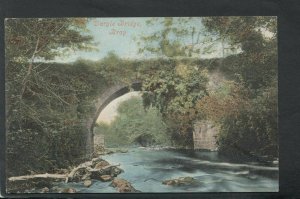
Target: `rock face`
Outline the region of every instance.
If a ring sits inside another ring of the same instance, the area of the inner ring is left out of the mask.
[[[119,178],[115,178],[112,182],[111,185],[116,188],[117,188],[118,192],[123,193],[125,192],[130,193],[130,192],[132,193],[141,192],[137,190],[129,183],[129,182],[123,179]]]
[[[162,182],[162,184],[175,186],[188,185],[195,183],[197,181],[193,178],[191,177],[181,177],[177,179],[166,180]]]

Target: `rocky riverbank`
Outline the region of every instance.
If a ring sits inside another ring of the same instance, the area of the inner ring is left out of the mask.
[[[122,192],[138,192],[129,182],[123,179],[121,179],[116,177],[124,171],[117,165],[112,165],[108,162],[100,158],[95,158],[90,161],[85,162],[70,170],[63,169],[58,172],[54,174],[40,174],[23,176],[9,177],[7,183],[7,192],[12,193],[46,193],[50,192],[53,193],[77,193],[76,189],[70,186],[66,188],[61,188],[54,186],[55,182],[63,182],[67,184],[71,182],[82,182],[85,187],[90,187],[93,183],[95,181],[107,182],[112,181],[111,186],[116,188],[117,191]],[[124,153],[128,151],[122,150],[117,151],[109,150],[104,150],[105,154],[108,154],[118,152]]]
[[[187,191],[191,192],[224,191],[276,191],[278,186],[278,160],[274,160],[271,165],[259,162],[242,162],[228,161],[214,152],[206,152],[200,151],[193,153],[188,151],[154,148],[144,148],[141,147],[129,149],[105,149],[102,153],[107,155],[102,155],[69,169],[61,169],[56,171],[51,174],[38,174],[26,176],[9,177],[9,188],[9,193],[104,193],[127,192],[179,192],[183,192]]]

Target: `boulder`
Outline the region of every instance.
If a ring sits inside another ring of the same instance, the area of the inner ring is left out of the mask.
[[[113,177],[115,177],[124,171],[118,167],[120,165],[108,165],[103,167],[102,167],[99,169],[93,168],[95,169],[90,169],[89,171],[91,174],[91,179],[94,179],[99,180],[100,176],[105,175],[109,175]]]
[[[117,188],[118,192],[122,193],[127,192],[132,192],[130,193],[139,192],[141,191],[136,190],[129,182],[123,179],[119,178],[116,178],[112,181],[111,186],[112,186],[116,188]]]
[[[62,190],[58,193],[76,193],[76,190],[73,188],[66,188]]]
[[[128,149],[117,149],[116,152],[121,153],[127,153],[128,151]]]
[[[117,167],[112,167],[110,173],[111,176],[115,177],[123,172],[123,170]]]
[[[85,188],[86,187],[90,187],[92,185],[92,181],[90,180],[85,180],[84,183]]]
[[[109,163],[107,161],[103,160],[99,162],[95,165],[94,169],[95,168],[96,169],[100,169],[104,167],[109,165]]]
[[[100,162],[105,161],[101,158],[97,157],[98,158],[93,158],[91,162],[91,167],[95,167],[96,164]]]
[[[78,167],[80,168],[75,168],[69,175],[69,181],[78,182],[79,182],[85,179],[90,178],[88,177],[92,174],[91,173],[86,167]]]
[[[100,175],[100,180],[104,182],[110,181],[114,178],[110,175],[102,175],[101,177]]]
[[[184,185],[189,185],[194,183],[197,181],[194,178],[190,177],[181,177],[177,179],[166,180],[162,182],[162,184],[169,185],[177,186]]]

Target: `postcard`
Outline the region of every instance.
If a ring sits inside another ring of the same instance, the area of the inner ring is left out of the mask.
[[[5,32],[6,159],[6,193],[152,193],[261,192],[279,192],[278,101],[278,77],[277,16],[213,16],[208,17],[183,17],[41,18],[6,18],[4,26]]]

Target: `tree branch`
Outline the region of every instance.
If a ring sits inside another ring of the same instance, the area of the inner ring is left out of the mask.
[[[27,73],[22,82],[23,86],[21,92],[20,98],[22,99],[24,93],[27,86],[28,80],[31,73],[33,64],[36,54],[38,51],[39,41],[39,37],[38,37],[35,47],[35,49],[31,58],[31,60],[28,67]]]

